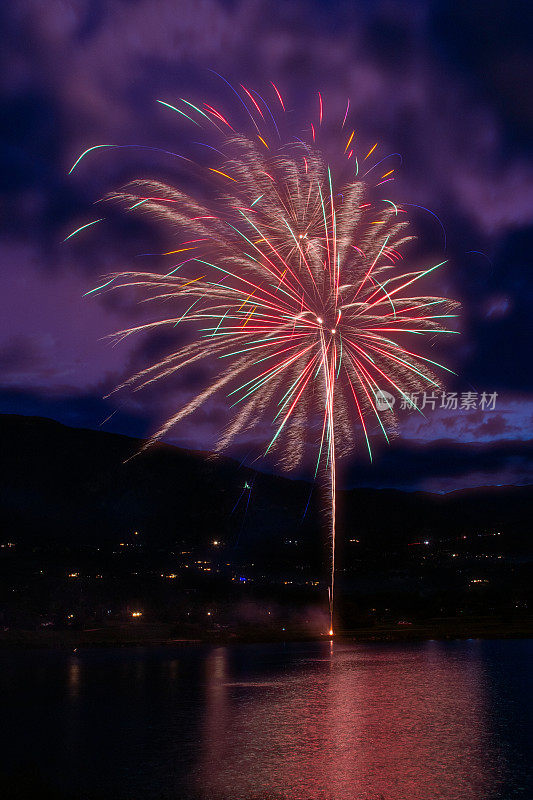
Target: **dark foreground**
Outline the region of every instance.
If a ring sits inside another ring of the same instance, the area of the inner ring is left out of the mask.
[[[0,689],[3,699],[3,728],[8,733],[0,753],[0,796],[8,798],[38,797],[47,800],[251,800],[307,800],[512,800],[533,797],[532,767],[528,757],[528,712],[532,706],[529,670],[533,642],[526,640],[478,640],[474,641],[353,644],[322,642],[134,648],[94,648],[77,650],[0,650]]]

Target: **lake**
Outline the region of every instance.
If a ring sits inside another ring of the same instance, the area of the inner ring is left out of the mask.
[[[0,752],[0,767],[9,787],[28,786],[40,797],[134,800],[201,798],[232,800],[284,796],[292,800],[323,798],[338,800],[506,800],[533,798],[530,670],[533,642],[527,640],[470,641],[348,645],[328,642],[140,649],[126,648],[67,651],[0,651],[0,688],[5,739]]]

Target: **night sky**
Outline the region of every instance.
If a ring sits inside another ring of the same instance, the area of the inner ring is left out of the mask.
[[[17,0],[0,6],[0,29],[3,35],[1,82],[2,225],[0,316],[0,412],[47,416],[72,425],[145,436],[188,396],[191,385],[176,383],[147,393],[103,399],[124,377],[173,343],[167,339],[130,340],[115,348],[103,338],[139,318],[139,308],[119,295],[82,297],[105,272],[133,267],[159,269],[158,260],[140,256],[160,246],[155,233],[136,219],[111,218],[63,244],[70,231],[102,215],[93,202],[133,177],[153,176],[176,182],[186,180],[173,158],[148,150],[110,150],[91,155],[70,177],[68,170],[83,149],[101,143],[134,144],[192,153],[192,130],[155,102],[183,97],[212,102],[231,113],[236,109],[229,89],[210,69],[264,92],[272,79],[284,93],[294,126],[302,129],[315,110],[317,89],[325,99],[326,123],[334,130],[350,97],[352,122],[362,142],[379,142],[384,153],[401,152],[403,164],[389,194],[394,201],[429,208],[443,223],[419,208],[411,208],[413,225],[426,253],[450,259],[438,290],[462,301],[461,334],[441,355],[459,374],[447,384],[450,391],[498,392],[495,410],[434,411],[426,418],[400,411],[399,436],[389,448],[381,448],[372,467],[362,457],[346,467],[345,480],[353,484],[444,491],[471,486],[530,483],[533,476],[531,336],[532,330],[531,252],[533,243],[532,76],[533,7],[530,2],[412,2],[216,0]],[[178,428],[169,441],[198,450],[213,447],[225,409],[223,397]]]

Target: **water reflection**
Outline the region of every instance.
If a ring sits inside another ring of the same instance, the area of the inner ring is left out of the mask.
[[[206,697],[204,735],[196,776],[199,792],[237,796],[265,792],[284,792],[288,798],[316,797],[325,794],[338,800],[383,796],[388,800],[475,800],[491,798],[496,779],[493,770],[494,757],[486,715],[486,688],[482,662],[472,647],[466,655],[434,644],[403,649],[334,646],[313,659],[301,658],[274,674],[269,670],[268,681],[261,680],[262,669],[238,682],[238,675],[229,674],[228,653],[222,648],[213,651],[206,663]]]
[[[78,659],[74,654],[70,658],[68,665],[68,683],[69,695],[71,700],[76,700],[78,697],[80,689],[81,675],[81,666]]]
[[[226,730],[229,726],[228,721],[228,666],[227,649],[223,647],[218,647],[211,652],[206,659],[205,665],[206,683],[206,700],[204,720],[203,740],[205,744],[204,751],[205,755],[208,759],[208,770],[215,775],[220,775],[224,768],[224,760],[226,756]]]
[[[330,642],[284,645],[83,650],[72,655],[63,651],[0,651],[0,690],[3,728],[9,733],[0,749],[0,797],[27,796],[3,791],[2,775],[24,774],[28,761],[51,797],[126,800],[243,800],[283,795],[290,800],[375,800],[382,795],[385,800],[528,800],[533,796],[529,755],[528,694],[532,645],[524,641],[345,646]],[[34,797],[48,796],[44,789]]]

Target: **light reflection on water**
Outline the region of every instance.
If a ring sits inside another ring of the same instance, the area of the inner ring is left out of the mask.
[[[59,653],[0,653],[0,689],[6,698],[9,739],[0,759],[6,765],[33,762],[46,784],[62,790],[64,797],[79,797],[82,791],[91,796],[137,799],[200,797],[244,798],[279,793],[292,800],[323,797],[339,800],[372,800],[382,795],[387,800],[509,800],[533,797],[528,761],[526,719],[529,642],[468,642],[403,645],[347,645],[323,643],[128,651],[122,650],[83,651],[74,655]]]
[[[333,644],[328,659],[300,659],[291,670],[282,672],[276,681],[259,682],[253,675],[246,683],[225,682],[228,671],[228,652],[221,647],[213,652],[206,663],[207,682],[201,758],[195,776],[201,791],[226,791],[231,788],[247,795],[259,790],[283,790],[291,798],[314,796],[326,791],[337,800],[383,794],[387,798],[458,798],[472,800],[489,797],[495,778],[493,766],[496,757],[488,728],[485,677],[473,647],[467,660],[446,657],[446,650],[436,645],[399,651],[382,648],[369,654],[365,647],[353,648]]]

